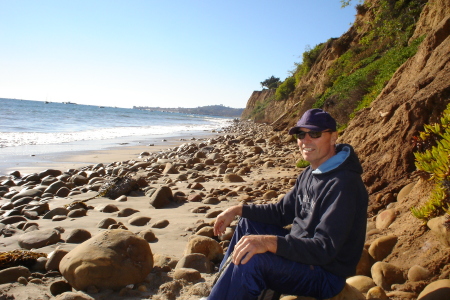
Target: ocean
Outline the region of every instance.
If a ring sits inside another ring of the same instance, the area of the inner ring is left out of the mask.
[[[154,143],[172,137],[187,139],[221,129],[230,125],[233,119],[220,117],[164,112],[112,107],[102,107],[90,105],[10,99],[0,99],[0,172],[3,165],[10,164],[15,160],[22,160],[27,157],[43,154],[77,151],[102,150],[119,145],[142,145]]]

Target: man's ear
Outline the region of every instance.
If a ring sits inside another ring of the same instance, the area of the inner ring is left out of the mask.
[[[331,137],[330,141],[332,145],[336,144],[337,138],[338,138],[338,134],[337,132],[333,132],[331,133]]]

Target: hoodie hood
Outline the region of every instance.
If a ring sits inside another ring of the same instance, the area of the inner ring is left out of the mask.
[[[326,161],[322,164],[316,169],[311,172],[316,175],[328,173],[341,168],[345,166],[346,169],[350,170],[359,174],[362,174],[362,168],[358,158],[356,155],[352,146],[348,144],[336,144],[336,155],[335,155]]]

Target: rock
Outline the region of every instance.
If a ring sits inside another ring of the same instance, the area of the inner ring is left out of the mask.
[[[142,216],[136,216],[132,218],[127,222],[131,225],[136,226],[144,226],[148,224],[148,223],[151,219],[150,217]]]
[[[161,228],[159,229],[167,227],[169,225],[169,221],[167,220],[161,220],[156,222],[150,227],[153,228]]]
[[[213,269],[213,265],[212,265],[210,260],[203,254],[199,253],[192,253],[190,254],[184,255],[178,262],[176,265],[175,269],[184,268],[191,268],[196,270],[200,272],[201,273],[211,273]]]
[[[270,190],[265,193],[264,192],[263,199],[269,200],[273,198],[275,198],[279,195],[278,194],[277,192],[273,190]]]
[[[328,299],[329,300],[366,300],[366,298],[363,293],[359,291],[354,287],[346,283],[342,291],[337,295],[333,297]]]
[[[112,213],[118,211],[119,211],[119,209],[116,205],[112,204],[101,204],[95,208],[95,210],[106,213]]]
[[[356,268],[356,275],[372,276],[371,275],[371,268],[374,262],[373,258],[372,257],[368,252],[368,250],[364,248],[359,262]]]
[[[53,217],[52,220],[52,221],[56,222],[58,221],[62,221],[68,218],[66,217],[68,216],[62,215],[57,215]]]
[[[214,237],[214,228],[211,226],[206,226],[202,228],[195,233],[197,235],[204,236],[212,238]]]
[[[371,278],[367,276],[358,275],[346,279],[346,283],[354,287],[363,293],[367,293],[369,289],[376,286],[376,285],[372,278]]]
[[[148,242],[129,231],[118,229],[103,232],[82,243],[68,253],[61,261],[59,268],[61,273],[64,277],[75,289],[82,290],[92,285],[100,289],[110,289],[117,290],[131,284],[136,284],[143,281],[153,268],[153,256]]]
[[[157,209],[162,208],[168,205],[173,201],[173,197],[172,190],[168,187],[166,186],[162,186],[157,189],[150,198],[150,204]]]
[[[45,268],[48,271],[54,271],[52,270],[58,271],[59,269],[59,264],[61,260],[68,252],[67,250],[59,249],[57,249],[48,255],[48,259],[46,263]]]
[[[117,221],[111,218],[104,218],[106,219],[102,219],[97,225],[98,229],[99,228],[107,229],[110,225],[117,224]]]
[[[263,168],[273,168],[275,166],[273,161],[268,161],[264,163]]]
[[[128,200],[126,195],[123,195],[115,199],[116,201],[121,202],[126,202]]]
[[[392,236],[387,236],[381,237],[372,242],[370,246],[368,251],[369,253],[375,261],[381,261],[389,255],[397,242],[398,238],[396,236],[390,235]]]
[[[140,169],[144,169],[151,165],[153,163],[149,162],[139,162],[135,164],[131,167],[130,171],[134,171]]]
[[[47,189],[44,190],[44,193],[49,193],[54,194],[60,189],[63,187],[66,187],[66,184],[62,181],[56,181],[48,186]]]
[[[402,202],[402,201],[410,192],[416,184],[416,182],[412,182],[403,187],[400,191],[397,196],[397,200],[398,202]]]
[[[152,242],[156,240],[158,240],[157,239],[154,233],[151,229],[146,229],[142,231],[137,234],[148,242]]]
[[[450,247],[450,231],[448,227],[449,221],[449,220],[446,215],[439,217],[437,217],[432,219],[427,222],[427,225],[433,233],[445,247]]]
[[[404,276],[402,271],[397,267],[391,264],[383,262],[376,262],[372,267],[371,271],[372,275],[372,278],[376,284],[378,286],[382,287],[385,291],[390,291],[392,285],[397,283],[401,284],[405,282]]]
[[[72,192],[66,187],[60,187],[62,188],[58,189],[54,196],[63,197],[61,198],[66,197]]]
[[[75,292],[65,292],[56,296],[55,300],[96,300],[90,296],[89,295],[82,292],[82,291],[79,291]]]
[[[39,178],[43,178],[47,176],[57,177],[58,176],[62,175],[62,171],[54,169],[46,169],[38,174]]]
[[[59,215],[64,215],[66,216],[68,214],[69,210],[63,207],[57,207],[47,212],[43,217],[43,219],[52,219],[54,216]]]
[[[89,180],[84,176],[77,174],[75,175],[73,175],[69,180],[69,182],[71,182],[78,186],[81,186],[87,184]]]
[[[420,281],[427,280],[430,276],[431,274],[429,270],[419,265],[413,265],[409,270],[407,276],[408,280],[412,282],[416,281]]]
[[[225,229],[225,233],[222,235],[221,235],[218,237],[220,241],[231,240],[232,237],[234,233],[234,229],[230,227],[228,227]]]
[[[28,220],[25,217],[21,216],[8,216],[10,217],[5,217],[5,218],[0,220],[0,223],[3,224],[7,225],[9,224],[13,224],[21,222],[25,222]]]
[[[66,243],[74,243],[78,244],[83,242],[91,238],[91,233],[88,231],[84,229],[74,229],[68,236],[66,240]]]
[[[36,197],[40,197],[43,193],[41,190],[37,189],[27,189],[21,191],[17,194],[12,197],[11,200],[11,201],[15,202],[14,201],[24,197],[32,197],[32,198]]]
[[[250,152],[251,152],[255,154],[260,154],[264,152],[264,151],[261,147],[257,146],[253,147],[250,148]]]
[[[215,205],[220,203],[221,201],[216,197],[209,197],[202,201],[203,204],[210,204]]]
[[[47,203],[40,203],[38,204],[30,204],[25,207],[22,211],[23,215],[27,216],[28,218],[27,214],[30,214],[35,213],[39,215],[40,215],[49,210],[49,204]]]
[[[439,300],[450,299],[450,279],[441,279],[443,280],[438,280],[429,284],[425,288],[419,295],[417,299],[420,300]]]
[[[236,174],[230,173],[232,174],[225,174],[223,178],[223,182],[229,183],[240,182],[245,182],[245,180],[240,176]]]
[[[140,211],[132,208],[125,208],[121,210],[118,213],[118,217],[127,217],[135,213],[139,212]]]
[[[8,174],[16,178],[20,178],[21,176],[20,172],[16,170],[17,171],[13,171]]]
[[[387,209],[379,214],[376,219],[376,228],[381,230],[384,229],[388,228],[395,220],[396,218],[396,210],[394,209]]]
[[[177,174],[179,173],[177,169],[176,169],[172,163],[167,163],[164,170],[163,170],[162,174]]]
[[[51,283],[49,289],[50,291],[53,296],[56,296],[66,292],[70,292],[72,291],[72,287],[68,282],[61,280]]]
[[[67,213],[67,217],[72,218],[77,218],[82,217],[87,215],[87,211],[85,209],[81,208],[78,209],[70,210],[68,214]]]
[[[389,300],[389,298],[386,294],[386,292],[380,287],[376,286],[374,287],[373,287],[367,291],[366,298],[369,299],[388,300]]]
[[[179,268],[177,269],[176,269],[173,275],[173,278],[178,280],[183,279],[189,282],[195,282],[201,279],[201,275],[199,271],[195,269],[191,268]]]
[[[214,262],[220,262],[223,257],[223,250],[219,243],[215,240],[211,238],[202,236],[194,235],[189,238],[188,243],[184,251],[184,255],[195,253],[199,253],[203,254],[210,260]]]
[[[216,218],[222,211],[220,210],[216,210],[218,211],[213,211],[206,214],[205,217],[206,218]]]
[[[24,248],[29,250],[35,248],[40,248],[45,246],[54,244],[60,241],[61,237],[59,231],[52,229],[46,230],[37,230],[25,233],[19,237],[18,243],[20,247]]]
[[[8,283],[17,281],[18,277],[23,277],[28,278],[31,274],[31,273],[28,268],[21,266],[15,266],[17,267],[12,267],[1,270],[0,271],[0,284]]]
[[[192,194],[188,196],[188,201],[191,202],[198,202],[202,201],[202,195],[198,194]]]

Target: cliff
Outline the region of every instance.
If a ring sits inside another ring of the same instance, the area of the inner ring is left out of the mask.
[[[418,37],[425,36],[415,54],[399,67],[376,98],[368,107],[358,110],[353,118],[349,117],[357,105],[355,101],[360,100],[364,95],[357,97],[358,90],[350,92],[348,99],[357,99],[350,103],[337,100],[335,96],[330,96],[320,106],[331,113],[341,125],[346,124],[346,128],[341,130],[339,142],[344,142],[352,144],[360,156],[365,171],[364,180],[373,199],[379,193],[395,192],[410,181],[415,169],[412,138],[418,134],[425,124],[436,122],[441,113],[450,101],[450,29],[450,3],[446,0],[430,0],[423,6],[409,43]],[[250,118],[256,107],[264,105],[264,111],[259,113],[259,117],[252,119],[258,122],[270,123],[276,131],[286,133],[287,129],[294,125],[303,112],[318,103],[318,99],[330,89],[330,73],[340,58],[361,45],[361,40],[372,30],[369,25],[377,17],[377,7],[382,0],[373,0],[364,2],[364,10],[360,7],[353,26],[341,37],[327,41],[308,73],[301,78],[290,97],[282,101],[273,100],[264,104],[272,96],[274,91],[253,92],[242,115],[242,119]]]

